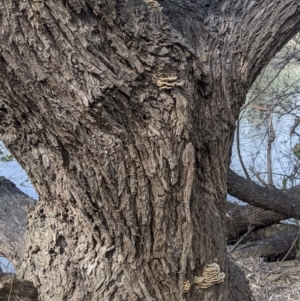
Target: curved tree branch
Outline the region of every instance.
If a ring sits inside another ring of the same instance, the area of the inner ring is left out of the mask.
[[[236,204],[228,210],[226,215],[227,219],[226,218],[226,223],[227,235],[228,239],[234,239],[238,238],[242,234],[246,232],[249,228],[254,226],[259,227],[271,225],[287,218],[285,215],[273,212],[274,211],[263,209],[249,205],[240,206]]]
[[[177,31],[180,32],[190,46],[196,49],[198,45],[203,45],[203,39],[208,39],[215,43],[221,42],[222,47],[225,49],[232,47],[237,50],[226,56],[226,69],[231,71],[231,75],[236,74],[249,88],[260,72],[283,46],[300,30],[300,5],[298,1],[293,0],[275,1],[271,0],[261,1],[244,0],[244,1],[237,3],[230,0],[220,1],[186,1],[174,0],[172,1],[158,1],[163,8],[162,13],[168,16],[172,24]],[[205,55],[205,50],[197,52],[198,55]],[[190,24],[185,24],[188,17]],[[208,68],[202,68],[202,72]],[[257,36],[257,32],[262,33]],[[240,71],[242,65],[242,75]],[[209,23],[209,27],[205,26]],[[225,36],[224,40],[221,38]]]
[[[227,178],[228,192],[229,194],[251,205],[267,210],[271,210],[278,213],[283,215],[287,218],[293,217],[299,219],[300,217],[300,198],[294,188],[286,191],[271,187],[269,188],[263,187],[238,175],[233,171],[229,169]]]

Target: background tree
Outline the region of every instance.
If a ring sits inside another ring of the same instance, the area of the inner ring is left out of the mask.
[[[28,173],[40,196],[40,200],[28,218],[29,230],[26,251],[20,270],[24,277],[31,278],[39,291],[42,300],[185,300],[231,300],[226,251],[225,216],[226,176],[236,120],[248,89],[262,69],[274,55],[300,28],[300,14],[298,1],[221,1],[153,1],[143,0],[115,1],[111,0],[97,1],[21,1],[2,0],[0,4],[1,11],[0,108],[0,131],[3,141]],[[208,277],[205,283],[194,283],[194,277],[202,275],[210,264],[220,268],[217,279]]]
[[[300,89],[299,78],[299,48],[297,34],[276,56],[264,70],[252,86],[248,93],[246,102],[243,106],[237,123],[236,140],[236,145],[233,149],[232,167],[237,171],[242,170],[248,181],[237,176],[231,171],[228,178],[228,191],[244,201],[256,206],[276,212],[272,212],[247,206],[239,207],[235,206],[228,214],[229,237],[239,239],[240,235],[247,232],[247,236],[242,239],[243,244],[249,240],[249,228],[253,240],[264,239],[264,241],[249,243],[245,246],[239,246],[239,253],[247,257],[252,251],[252,255],[269,255],[281,253],[289,249],[294,249],[289,253],[295,255],[299,248],[294,240],[299,236],[298,229],[277,223],[282,220],[292,216],[296,219],[299,215],[297,182],[299,182],[299,169],[297,128],[299,121],[299,93]],[[287,192],[271,189],[264,189],[250,182],[255,179],[257,183],[266,187],[283,189]],[[260,229],[264,226],[268,226],[274,223],[278,224],[268,228]],[[298,219],[291,220],[298,225]],[[292,185],[296,185],[293,189],[289,189]],[[259,251],[258,242],[261,247]],[[284,242],[283,246],[280,242]]]
[[[232,168],[236,171],[243,171],[247,179],[253,179],[265,186],[273,186],[286,189],[299,183],[298,171],[299,167],[299,159],[295,153],[299,140],[296,129],[300,114],[299,107],[300,79],[299,56],[300,47],[298,41],[299,34],[297,34],[275,57],[262,72],[252,86],[247,95],[247,99],[241,110],[237,124],[236,143],[233,149]]]

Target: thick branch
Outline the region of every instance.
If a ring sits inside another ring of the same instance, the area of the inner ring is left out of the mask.
[[[290,250],[292,245],[297,245],[299,238],[299,230],[295,231],[273,236],[269,238],[255,241],[251,241],[245,244],[238,247],[237,249],[233,251],[233,254],[238,257],[244,258],[252,256],[270,256],[276,254],[284,253]]]
[[[243,243],[245,243],[249,241],[259,240],[272,238],[272,237],[280,235],[290,235],[288,234],[299,232],[299,227],[293,224],[277,223],[279,224],[274,224],[268,227],[264,227],[254,230],[247,235],[243,238]]]
[[[293,217],[299,219],[300,217],[300,205],[299,196],[291,189],[286,191],[274,188],[270,188],[262,187],[258,185],[252,181],[249,181],[233,172],[232,170],[229,170],[227,179],[228,191],[229,194],[247,203],[260,208],[273,211],[283,215],[287,218]]]
[[[266,210],[249,205],[241,206],[236,205],[227,212],[226,229],[227,227],[227,235],[229,239],[239,238],[241,234],[246,232],[250,227],[255,226],[259,227],[263,226],[267,226],[275,223],[286,218],[286,216],[278,213],[276,213],[270,210]]]
[[[252,84],[255,79],[262,69],[274,56],[300,29],[300,5],[298,1],[292,0],[275,1],[271,0],[263,1],[254,1],[248,0],[239,2],[239,10],[236,6],[233,11],[232,6],[236,2],[228,0],[222,6],[227,17],[229,14],[236,24],[234,31],[230,36],[230,43],[236,43],[235,39],[239,40],[241,48],[241,65],[247,64],[247,71],[243,75],[248,83]],[[236,57],[236,53],[232,55]]]

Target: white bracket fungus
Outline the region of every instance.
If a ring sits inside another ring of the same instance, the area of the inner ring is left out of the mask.
[[[145,0],[143,1],[150,5],[156,9],[158,9],[160,11],[164,10],[163,9],[163,8],[157,1],[153,0]]]
[[[161,89],[171,89],[175,87],[176,86],[182,86],[183,84],[183,82],[177,81],[177,77],[175,76],[171,77],[162,78],[158,79],[156,83],[160,90]]]
[[[183,290],[184,293],[188,291],[189,290],[191,285],[189,281],[186,281],[185,283],[184,281]]]
[[[224,282],[225,277],[225,273],[221,272],[220,273],[220,268],[218,264],[216,263],[211,263],[213,264],[209,264],[205,267],[203,272],[201,276],[197,277],[194,278],[194,282],[197,286],[197,288],[201,289],[205,289],[215,284],[216,284]]]
[[[224,282],[225,277],[225,273],[221,272],[220,273],[220,268],[218,264],[216,263],[210,263],[212,264],[207,264],[207,265],[204,269],[202,275],[194,278],[194,280],[193,284],[196,284],[197,289],[205,289],[215,284],[218,284]],[[190,289],[191,285],[189,281],[185,281],[183,285],[183,292],[185,293]]]

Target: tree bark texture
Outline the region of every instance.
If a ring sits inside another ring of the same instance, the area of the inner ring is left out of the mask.
[[[235,122],[248,89],[260,71],[272,57],[300,28],[300,16],[298,0],[233,1],[191,1],[107,0],[23,1],[1,0],[0,117],[0,133],[4,142],[28,173],[39,194],[40,200],[29,216],[29,227],[26,252],[20,273],[35,283],[42,300],[213,300],[231,300],[226,253],[226,177]],[[211,263],[220,267],[219,277],[225,280],[204,289],[193,283],[195,276],[200,276]]]
[[[242,205],[244,206],[235,205],[234,207],[227,211],[226,218],[227,239],[234,239],[238,238],[243,234],[247,232],[251,227],[265,227],[271,225],[280,221],[289,218],[282,214],[276,213],[270,210],[266,210],[249,205]],[[247,187],[242,188],[247,190]]]
[[[7,258],[17,267],[20,262],[25,251],[24,244],[24,236],[26,228],[27,218],[27,212],[34,203],[34,201],[22,192],[11,182],[3,177],[0,177],[0,249],[0,253]]]
[[[233,171],[229,169],[227,178],[228,192],[229,194],[247,203],[260,208],[267,210],[272,210],[272,211],[285,216],[285,218],[289,218],[293,217],[300,220],[300,189],[296,187],[286,190],[282,190],[272,187],[263,187],[259,185],[240,176]]]
[[[31,301],[38,301],[38,293],[36,289],[30,281],[21,279],[17,279],[14,275],[8,275],[2,274],[4,275],[0,275],[0,301],[14,300]]]
[[[283,234],[287,234],[288,235],[291,233],[295,233],[299,232],[299,227],[293,224],[290,224],[280,223],[278,224],[274,224],[268,227],[266,227],[258,228],[250,232],[248,233],[250,234],[245,235],[243,239],[243,243],[248,242],[246,241],[260,240]]]
[[[234,255],[241,258],[256,257],[262,257],[273,256],[281,254],[285,254],[281,257],[283,258],[287,252],[292,252],[294,255],[299,252],[298,243],[299,245],[299,228],[295,231],[291,231],[276,235],[263,239],[254,241],[250,241],[237,247],[232,253]]]
[[[229,258],[229,273],[230,289],[231,293],[229,301],[254,301],[253,297],[252,296],[250,288],[242,270],[231,256]]]

